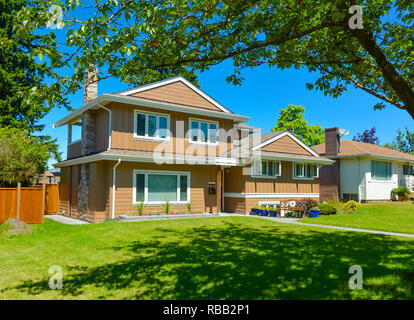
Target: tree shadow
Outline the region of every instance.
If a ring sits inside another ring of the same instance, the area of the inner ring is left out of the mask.
[[[117,297],[117,290],[130,290],[127,297],[133,299],[339,299],[362,298],[412,299],[414,295],[414,243],[387,236],[352,232],[322,232],[313,229],[297,232],[275,225],[256,225],[251,229],[248,224],[224,222],[225,226],[216,228],[206,226],[190,228],[183,231],[165,228],[156,228],[157,233],[161,236],[154,239],[119,242],[115,247],[100,249],[105,250],[121,251],[128,256],[122,261],[92,267],[78,266],[64,266],[65,274],[63,281],[63,288],[59,293],[64,297],[75,297],[90,290],[91,286],[105,289],[108,294],[99,298]],[[48,279],[34,281],[28,280],[14,288],[35,296],[48,289]],[[364,290],[349,290],[348,281],[351,275],[348,271],[351,265],[359,265],[363,268]]]

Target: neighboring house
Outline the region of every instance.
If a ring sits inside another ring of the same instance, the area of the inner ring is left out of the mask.
[[[244,123],[250,118],[232,112],[182,77],[177,77],[112,94],[104,94],[98,97],[96,84],[85,87],[85,104],[54,124],[54,127],[68,125],[68,143],[67,160],[57,163],[55,167],[61,168],[60,197],[60,214],[95,222],[129,213],[136,213],[136,205],[143,199],[145,206],[144,212],[162,212],[166,200],[170,201],[174,212],[185,211],[187,202],[192,202],[193,211],[214,212],[226,211],[247,213],[253,205],[262,202],[275,204],[279,201],[319,197],[318,165],[328,164],[334,161],[319,156],[288,131],[266,134],[252,134],[261,131]],[[82,126],[82,139],[72,142],[72,126]]]
[[[44,180],[47,182],[45,183],[59,183],[60,181],[60,170],[47,170],[43,175],[43,176],[42,180],[39,180],[39,184],[40,183]]]
[[[414,155],[408,154],[373,144],[359,142],[340,139],[340,135],[339,128],[330,128],[326,130],[326,141],[322,144],[312,147],[316,152],[336,161],[333,165],[321,167],[320,174],[321,200],[331,199],[335,197],[344,201],[353,200],[362,202],[373,201],[384,201],[392,199],[391,190],[399,186],[404,186],[414,191]]]

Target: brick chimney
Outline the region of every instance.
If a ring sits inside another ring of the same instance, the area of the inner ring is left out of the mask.
[[[328,155],[336,155],[339,153],[340,149],[340,135],[338,126],[333,128],[329,128],[325,129],[325,138],[326,136],[325,145],[325,154]]]

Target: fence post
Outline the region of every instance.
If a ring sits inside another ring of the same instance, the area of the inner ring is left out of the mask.
[[[42,210],[41,208],[42,216],[42,223],[43,221],[45,206],[45,200],[46,196],[45,198],[46,192],[46,182],[45,178],[43,178],[42,189]]]
[[[21,190],[21,184],[20,181],[17,185],[17,200],[16,217],[18,219],[20,219],[20,206]]]

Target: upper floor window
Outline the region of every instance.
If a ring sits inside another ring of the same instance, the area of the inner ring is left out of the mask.
[[[371,178],[374,180],[391,180],[392,176],[392,164],[391,162],[379,161],[372,160],[371,163]]]
[[[140,138],[154,140],[169,140],[170,136],[169,134],[170,130],[170,125],[169,116],[164,114],[153,113],[149,113],[135,110],[134,131],[134,138]]]
[[[301,179],[312,179],[316,177],[318,177],[318,167],[316,164],[298,163],[294,163],[293,174],[294,178]]]
[[[190,142],[196,143],[211,144],[218,145],[218,123],[212,121],[200,120],[190,119]]]
[[[410,165],[403,165],[403,175],[414,175],[414,166]]]
[[[261,177],[276,177],[281,175],[281,165],[280,161],[266,160],[254,160],[252,166],[252,176]]]

